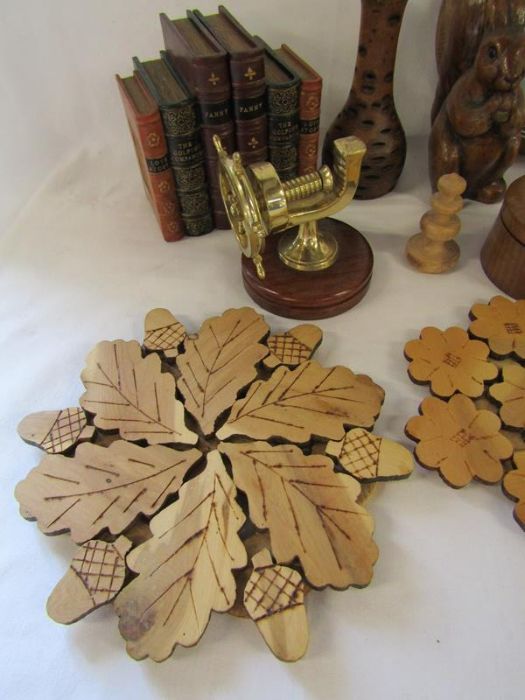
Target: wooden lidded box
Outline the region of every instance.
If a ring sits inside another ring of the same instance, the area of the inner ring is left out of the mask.
[[[481,251],[481,263],[485,272],[491,281],[504,292],[515,299],[525,298],[525,175],[515,181],[508,189],[499,215],[487,238]]]

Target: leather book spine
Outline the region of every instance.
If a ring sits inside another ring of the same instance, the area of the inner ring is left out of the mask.
[[[183,219],[185,223],[187,235],[196,236],[210,232],[214,226],[208,193],[204,161],[204,154],[200,132],[200,115],[194,98],[180,105],[160,108],[177,189]]]
[[[116,75],[117,83],[124,108],[146,194],[154,212],[164,239],[169,242],[180,240],[185,235],[185,228],[177,197],[173,172],[171,168],[166,140],[159,110],[155,106],[149,114],[139,114],[134,108],[132,100],[126,89],[123,79]],[[139,79],[134,77],[140,89],[143,89]]]
[[[268,135],[269,158],[281,180],[286,180],[298,176],[299,116],[299,98],[300,82],[298,77],[290,83],[282,84],[268,84],[267,89]]]
[[[268,160],[267,120],[266,109],[266,85],[263,50],[258,48],[250,53],[234,54],[230,56],[230,70],[236,131],[237,147],[242,157],[243,163],[247,165],[256,162]]]
[[[311,173],[317,169],[319,146],[319,132],[322,80],[321,78],[311,81],[302,81],[300,93],[299,120],[299,165],[298,174],[303,175]]]
[[[217,154],[212,138],[216,133],[220,138],[224,149],[231,155],[235,149],[235,133],[231,99],[231,85],[229,71],[228,56],[216,43],[218,50],[215,55],[198,55],[186,41],[184,35],[180,33],[175,22],[169,19],[165,14],[161,14],[161,23],[166,50],[173,65],[177,68],[193,91],[199,104],[201,119],[201,136],[204,148],[207,176],[215,227],[221,229],[230,229],[230,224],[224,206],[220,191]],[[197,20],[191,23],[196,31],[207,32]]]

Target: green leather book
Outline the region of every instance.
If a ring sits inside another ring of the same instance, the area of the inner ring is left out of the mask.
[[[173,168],[182,215],[188,235],[201,235],[212,230],[214,225],[207,184],[204,153],[201,138],[200,114],[194,95],[182,77],[170,63],[165,52],[161,52],[161,58],[142,62],[137,57],[133,58],[134,67],[140,75],[146,87],[158,105],[163,123],[172,168]]]

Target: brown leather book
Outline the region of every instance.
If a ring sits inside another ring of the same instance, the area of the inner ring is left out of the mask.
[[[267,86],[267,109],[269,159],[282,181],[298,176],[299,117],[300,78],[260,37],[255,36],[255,40],[264,50],[265,71]]]
[[[255,41],[253,37],[232,15],[222,4],[216,14],[204,16],[197,9],[188,14],[203,24],[214,36],[228,54],[233,101],[237,147],[245,164],[268,160],[267,143],[267,127],[265,97],[266,87],[263,49]]]
[[[218,134],[224,147],[230,155],[235,149],[235,136],[233,116],[231,104],[231,86],[229,72],[228,55],[210,32],[199,22],[189,17],[171,20],[162,12],[160,18],[165,47],[170,60],[182,75],[195,94],[200,108],[202,122],[201,135],[204,145],[210,195],[216,228],[229,229],[230,224],[225,211],[220,191],[216,150],[213,143],[213,135]]]
[[[317,170],[319,144],[319,130],[322,84],[322,77],[286,44],[282,44],[281,48],[275,51],[278,57],[284,62],[298,75],[301,80],[299,115],[300,125],[299,148],[299,165],[298,172],[300,176]]]
[[[173,172],[171,168],[163,126],[158,106],[146,90],[138,76],[122,77],[115,75],[130,130],[145,190],[159,224],[163,236],[166,241],[176,241],[184,236],[185,230],[177,198]]]
[[[204,152],[200,132],[200,116],[195,97],[182,77],[170,63],[165,52],[161,52],[161,58],[142,62],[137,57],[133,57],[133,63],[145,86],[158,105],[164,127],[171,164],[174,174],[178,197],[187,235],[200,235],[210,232],[214,226],[206,177]]]

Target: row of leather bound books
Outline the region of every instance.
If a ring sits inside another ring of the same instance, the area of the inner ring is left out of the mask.
[[[134,74],[125,78],[116,76],[147,193],[166,241],[178,240],[184,235],[200,235],[217,228],[230,228],[220,192],[213,136],[218,133],[227,152],[239,151],[245,165],[259,161],[271,161],[282,180],[312,172],[317,166],[322,79],[314,70],[285,44],[274,51],[261,39],[248,33],[224,6],[220,6],[216,14],[204,16],[197,10],[187,12],[187,17],[171,20],[164,14],[160,15],[165,48],[157,59],[143,61],[133,58]]]

